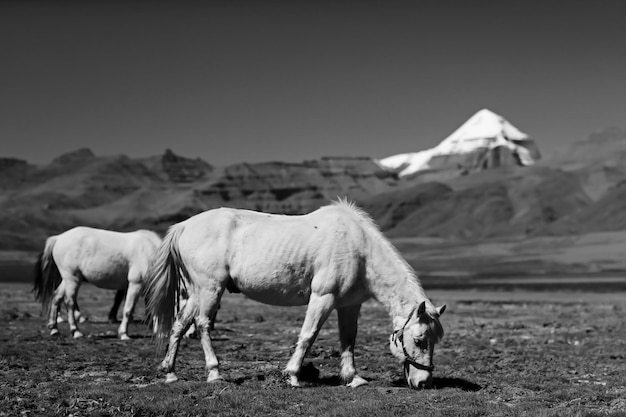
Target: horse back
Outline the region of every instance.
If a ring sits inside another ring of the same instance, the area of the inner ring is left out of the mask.
[[[187,262],[209,277],[204,279],[220,279],[227,283],[231,280],[240,291],[252,298],[266,303],[285,305],[305,304],[312,291],[323,293],[334,292],[340,294],[348,292],[355,286],[362,263],[362,234],[357,225],[340,212],[328,210],[324,213],[315,212],[308,215],[293,216],[275,215],[244,210],[228,209],[216,209],[193,217],[182,223],[185,230],[179,242],[181,251]]]
[[[127,279],[130,263],[128,255],[128,239],[123,238],[124,234],[110,231],[85,227],[77,227],[58,235],[53,251],[53,255],[59,269],[63,273],[87,280],[95,285],[111,289],[125,288],[128,283]]]

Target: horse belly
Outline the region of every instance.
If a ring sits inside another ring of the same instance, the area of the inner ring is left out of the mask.
[[[96,262],[89,263],[81,266],[80,271],[83,278],[88,282],[101,288],[108,289],[125,289],[128,285],[128,277],[129,267],[127,262],[117,261],[105,262],[104,263]]]
[[[231,277],[239,290],[251,299],[267,304],[281,306],[295,306],[307,304],[311,293],[311,280],[312,274],[305,270],[297,271],[290,267],[285,267],[280,273],[276,272],[272,273],[259,270],[255,272]]]

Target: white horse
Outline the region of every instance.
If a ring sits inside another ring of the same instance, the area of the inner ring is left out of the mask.
[[[444,334],[439,319],[446,305],[436,308],[427,298],[413,270],[365,213],[347,201],[340,201],[305,215],[288,216],[225,208],[212,210],[201,213],[171,227],[157,253],[147,283],[149,310],[158,320],[159,336],[165,336],[171,331],[168,350],[160,366],[166,373],[166,382],[176,381],[175,360],[181,335],[195,318],[205,356],[209,382],[221,379],[209,332],[210,321],[226,288],[238,290],[252,299],[272,305],[308,305],[295,350],[285,369],[292,386],[299,386],[299,374],[304,357],[331,311],[337,309],[341,350],[341,376],[348,386],[355,387],[367,382],[356,374],[353,356],[359,312],[362,303],[372,297],[381,302],[392,318],[394,329],[390,339],[391,352],[404,363],[405,378],[411,388],[430,386],[432,379],[434,346]],[[175,311],[177,296],[182,286],[187,288],[189,300],[179,312]]]
[[[34,288],[36,298],[42,302],[45,311],[49,305],[49,316],[48,327],[52,336],[58,333],[57,319],[60,302],[64,299],[67,306],[69,327],[74,338],[83,337],[77,326],[77,293],[82,282],[86,281],[100,288],[123,290],[127,291],[122,320],[117,333],[123,341],[129,339],[127,333],[128,323],[142,289],[152,258],[161,242],[159,236],[153,232],[145,230],[123,233],[86,227],[76,227],[56,236],[49,237],[38,262]]]

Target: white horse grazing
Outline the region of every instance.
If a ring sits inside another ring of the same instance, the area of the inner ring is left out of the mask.
[[[51,335],[58,334],[57,319],[60,302],[64,299],[67,305],[69,326],[74,338],[82,337],[82,333],[78,329],[76,316],[78,290],[82,282],[86,281],[100,288],[122,290],[127,289],[122,321],[117,332],[122,340],[130,339],[127,333],[128,323],[143,286],[152,258],[161,242],[158,234],[145,230],[123,233],[86,227],[76,227],[56,236],[49,237],[38,262],[34,288],[36,299],[40,300],[44,306],[44,310],[50,306],[48,326]]]
[[[348,202],[340,201],[307,214],[295,216],[274,215],[251,211],[223,208],[201,213],[171,227],[156,255],[147,283],[149,310],[158,320],[159,336],[166,336],[171,330],[168,351],[160,367],[167,373],[166,382],[176,381],[175,360],[181,335],[195,318],[205,356],[209,382],[221,379],[209,332],[210,318],[217,308],[221,296],[226,288],[237,290],[257,301],[275,305],[308,305],[305,317],[295,350],[285,369],[293,386],[299,386],[299,374],[304,357],[331,311],[337,309],[342,358],[340,376],[350,386],[355,387],[367,382],[356,374],[353,354],[361,303],[372,297],[380,301],[392,317],[394,328],[390,341],[391,352],[404,362],[405,378],[411,388],[430,386],[432,379],[434,346],[444,334],[439,318],[446,306],[436,308],[427,298],[414,272],[366,214]],[[176,315],[175,305],[181,286],[186,286],[190,299]]]

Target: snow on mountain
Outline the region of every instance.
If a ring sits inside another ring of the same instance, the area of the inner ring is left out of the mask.
[[[401,176],[406,176],[425,169],[443,169],[453,167],[457,169],[461,168],[466,170],[487,168],[512,163],[524,166],[533,165],[539,157],[539,153],[530,137],[514,126],[503,117],[487,109],[482,109],[471,117],[467,121],[435,147],[424,151],[394,155],[380,160],[380,165],[391,171],[396,171]]]
[[[440,154],[465,153],[473,151],[478,147],[509,146],[510,140],[523,140],[528,139],[528,135],[522,132],[511,124],[501,116],[487,109],[482,109],[475,114],[455,131],[441,142],[436,148]]]
[[[399,154],[382,159],[378,161],[383,168],[392,171],[397,171],[400,176],[405,175],[430,168],[428,164],[433,155],[434,148],[418,152]]]

